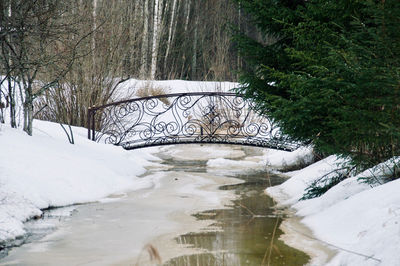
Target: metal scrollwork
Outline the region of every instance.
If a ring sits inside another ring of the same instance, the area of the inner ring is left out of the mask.
[[[88,138],[94,140],[121,146],[127,150],[150,146],[185,143],[214,143],[237,144],[264,147],[290,151],[298,148],[300,144],[292,141],[281,135],[280,131],[268,117],[258,115],[253,111],[251,103],[239,95],[232,93],[201,92],[197,93],[190,93],[170,94],[133,99],[90,108],[88,114]]]

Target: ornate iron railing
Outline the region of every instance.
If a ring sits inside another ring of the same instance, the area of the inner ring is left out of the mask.
[[[119,145],[128,150],[144,147],[174,144],[195,143],[212,143],[235,144],[264,147],[282,150],[291,151],[300,147],[299,143],[291,141],[286,137],[281,135],[280,131],[268,117],[257,115],[253,110],[251,102],[246,100],[242,96],[231,93],[206,92],[198,92],[194,93],[188,93],[170,94],[126,100],[90,108],[88,112],[88,138],[97,141]]]

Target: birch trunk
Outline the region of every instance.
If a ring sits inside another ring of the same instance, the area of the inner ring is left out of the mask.
[[[150,74],[150,79],[155,80],[155,76],[157,68],[158,53],[159,43],[159,39],[161,23],[161,18],[162,4],[163,6],[162,0],[160,4],[159,0],[155,0],[154,5],[154,13],[153,28],[152,49],[151,57]]]
[[[186,19],[185,17],[185,26],[184,28],[186,33],[188,29],[189,18],[190,14],[191,0],[187,0],[187,3],[185,13],[186,17],[185,15]]]
[[[174,20],[175,20],[175,16],[177,0],[174,0],[173,2],[171,14],[171,18],[168,33],[168,38],[167,45],[164,62],[164,73],[166,70],[167,62],[170,49],[173,40],[174,30],[173,31],[175,25]]]
[[[141,52],[142,53],[141,58],[141,66],[140,77],[143,79],[148,78],[147,70],[148,62],[148,53],[147,55],[148,47],[148,30],[149,12],[149,8],[148,1],[150,0],[144,0],[143,17],[143,30]]]

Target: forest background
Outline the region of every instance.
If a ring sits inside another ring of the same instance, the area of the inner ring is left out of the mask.
[[[0,67],[2,91],[0,95],[0,120],[4,121],[3,110],[8,109],[11,126],[17,128],[17,101],[23,105],[23,128],[31,136],[33,118],[80,126],[86,126],[88,108],[109,103],[121,83],[131,78],[154,80],[165,79],[240,81],[242,85],[239,91],[255,102],[259,112],[267,114],[279,124],[282,132],[303,143],[312,143],[316,151],[323,156],[336,154],[350,159],[350,164],[328,182],[328,188],[353,174],[396,157],[399,153],[400,38],[400,3],[395,0],[341,1],[301,0],[294,1],[252,0],[138,0],[134,1],[120,0],[109,1],[105,0],[1,0],[0,34],[1,44]],[[394,162],[390,181],[400,176],[399,164]]]
[[[1,84],[9,89],[1,94],[0,102],[10,110],[11,126],[17,127],[17,119],[16,100],[23,102],[23,128],[31,136],[33,117],[78,126],[86,126],[88,107],[101,105],[110,101],[119,84],[131,78],[155,80],[164,79],[235,81],[242,61],[233,47],[230,28],[233,24],[251,34],[251,27],[236,4],[229,0],[214,1],[210,0],[199,1],[193,0],[138,0],[134,1],[118,0],[30,0],[0,0],[1,15],[0,19],[1,31]]]

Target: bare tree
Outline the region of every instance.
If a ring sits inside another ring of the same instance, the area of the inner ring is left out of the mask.
[[[140,14],[142,10],[138,3],[127,1],[108,1],[96,0],[96,7],[93,1],[81,7],[79,17],[93,17],[95,7],[96,28],[93,28],[93,20],[89,23],[83,23],[79,31],[95,30],[91,39],[85,41],[83,46],[79,48],[79,53],[89,55],[76,60],[68,74],[54,87],[47,91],[46,95],[38,102],[36,109],[40,110],[42,106],[48,106],[38,117],[42,119],[65,123],[78,126],[85,126],[87,122],[87,111],[89,107],[105,104],[112,100],[120,84],[134,75],[140,75],[141,71],[140,63],[142,54],[140,50],[142,38],[139,37],[143,29],[134,25],[141,25],[141,17],[133,14]],[[121,10],[130,11],[122,14]]]
[[[23,106],[24,119],[23,124],[23,129],[30,135],[32,135],[33,111],[34,101],[47,90],[57,85],[60,80],[66,75],[71,68],[74,61],[77,56],[76,50],[83,37],[76,35],[76,28],[78,24],[77,18],[69,15],[67,11],[70,7],[68,2],[59,0],[43,0],[31,1],[15,0],[10,2],[10,15],[2,18],[2,66],[10,70],[6,75],[13,79],[14,86],[18,85],[20,89],[19,93]],[[50,71],[51,75],[47,75]]]
[[[33,113],[37,113],[37,118],[67,123],[72,125],[85,126],[87,121],[87,110],[90,106],[105,104],[114,99],[114,95],[122,81],[132,77],[146,79],[157,79],[235,80],[237,66],[241,65],[241,58],[237,56],[231,44],[229,26],[239,21],[239,25],[243,30],[247,27],[246,18],[230,0],[205,0],[201,1],[185,0],[92,0],[88,1],[78,0],[16,0],[10,1],[0,0],[3,15],[0,19],[1,47],[1,74],[6,77],[4,84],[19,84],[10,88],[9,95],[16,95],[21,84],[26,121],[31,121]],[[10,111],[15,103],[8,99]],[[29,132],[29,123],[24,127]],[[89,33],[88,39],[82,37]],[[15,110],[12,116],[16,116]],[[12,15],[8,16],[10,10]]]
[[[0,36],[2,53],[1,64],[2,71],[1,71],[4,76],[1,80],[0,85],[2,89],[4,84],[7,84],[7,92],[0,89],[0,100],[1,98],[1,94],[4,94],[4,97],[7,103],[4,107],[3,105],[1,119],[4,123],[3,109],[9,105],[10,123],[11,127],[16,128],[16,106],[15,97],[16,97],[13,77],[11,75],[13,69],[12,68],[10,56],[11,52],[7,48],[7,42],[10,42],[13,30],[10,26],[8,22],[11,16],[11,1],[0,1],[0,7],[1,11],[0,22],[1,32]]]

